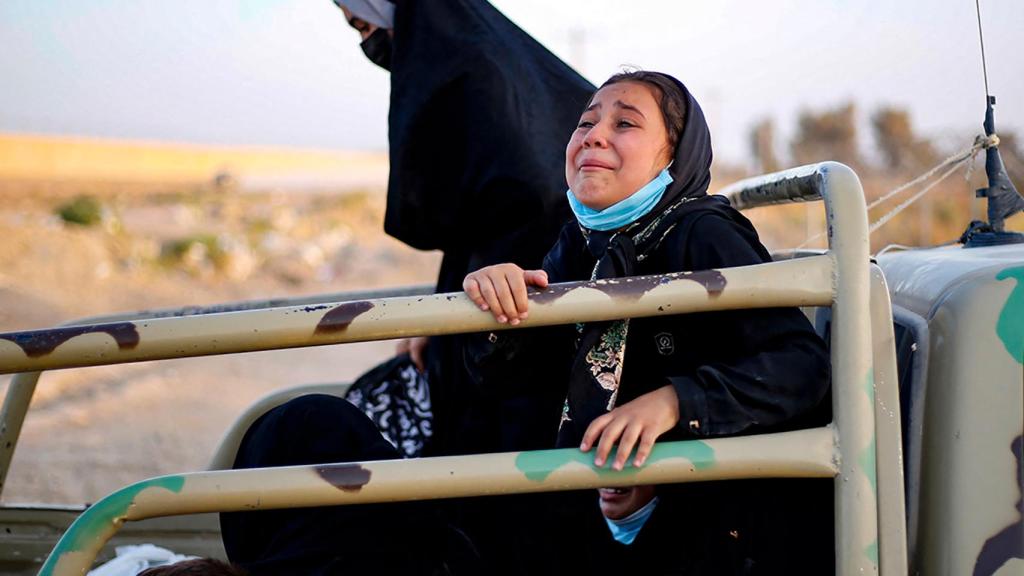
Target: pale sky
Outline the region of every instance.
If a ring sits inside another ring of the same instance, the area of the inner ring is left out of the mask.
[[[388,75],[365,60],[354,35],[330,0],[3,0],[0,4],[0,131],[224,144],[259,145],[337,149],[387,149]],[[779,0],[775,1],[737,0],[495,0],[494,5],[596,84],[625,64],[669,72],[684,80],[708,112],[718,157],[737,162],[747,159],[747,131],[759,118],[774,117],[784,145],[802,108],[824,109],[855,100],[865,127],[870,113],[883,103],[909,107],[918,130],[951,148],[966,145],[983,120],[984,92],[974,0]],[[1024,131],[1024,0],[985,0],[981,2],[991,92],[998,97],[997,121],[1002,130]]]

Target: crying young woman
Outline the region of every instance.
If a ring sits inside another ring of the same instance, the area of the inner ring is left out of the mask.
[[[561,331],[566,372],[543,378],[555,387],[563,381],[565,396],[559,422],[551,424],[555,445],[592,452],[595,467],[643,467],[657,439],[694,439],[778,431],[823,424],[829,420],[829,365],[826,347],[803,314],[795,307],[699,313],[582,324]],[[716,269],[771,261],[751,223],[722,197],[708,194],[712,153],[710,133],[699,105],[683,84],[667,74],[639,71],[614,75],[596,91],[581,117],[565,152],[567,199],[574,215],[538,270],[524,270],[512,263],[489,266],[466,276],[463,288],[475,303],[503,323],[518,324],[529,317],[528,287],[546,288],[549,283]],[[582,541],[595,573],[644,567],[645,573],[724,574],[823,574],[832,572],[832,491],[830,481],[755,480],[672,486],[601,490],[586,497],[589,506],[569,506],[564,528],[588,533]],[[512,331],[497,337],[512,342],[522,338]]]
[[[256,576],[279,574],[324,575],[363,573],[428,574],[825,574],[833,572],[832,481],[749,480],[448,501],[431,501],[222,514],[222,532],[229,557]],[[502,409],[484,415],[498,427],[503,449],[574,448],[592,455],[596,467],[643,467],[656,440],[705,438],[778,431],[823,424],[829,420],[829,364],[825,346],[799,309],[778,308],[700,313],[499,332],[466,350],[466,365],[478,388]],[[614,75],[591,96],[565,151],[566,198],[573,214],[538,270],[525,270],[513,264],[490,265],[466,276],[462,287],[474,302],[503,323],[520,324],[529,317],[528,287],[545,288],[549,283],[724,268],[769,262],[770,258],[752,225],[721,197],[707,194],[712,157],[710,133],[699,104],[681,82],[665,74],[641,71]],[[295,399],[264,414],[245,434],[234,466],[238,468],[395,459],[399,451],[361,411],[339,397],[313,395]]]

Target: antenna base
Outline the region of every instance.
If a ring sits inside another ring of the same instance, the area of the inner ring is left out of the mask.
[[[994,230],[987,222],[976,220],[971,222],[967,229],[961,236],[959,241],[963,246],[963,248],[974,248],[1018,244],[1024,244],[1024,234],[1015,232],[999,231]]]

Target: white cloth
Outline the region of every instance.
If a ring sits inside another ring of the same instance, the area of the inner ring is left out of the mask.
[[[177,554],[169,550],[149,544],[116,547],[116,557],[108,562],[88,572],[88,576],[135,576],[147,568],[175,563],[196,557]]]
[[[334,0],[335,4],[345,7],[356,17],[360,18],[368,23],[381,28],[390,29],[394,28],[394,17],[395,5],[389,0]]]

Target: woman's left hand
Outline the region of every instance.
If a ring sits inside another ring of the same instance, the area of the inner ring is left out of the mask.
[[[615,408],[592,421],[584,434],[580,449],[586,453],[599,440],[594,461],[595,466],[603,467],[614,445],[618,442],[618,449],[612,466],[613,470],[622,470],[630,453],[639,440],[636,456],[632,464],[637,467],[642,466],[648,457],[657,438],[665,432],[675,427],[679,420],[678,397],[672,385],[666,385]]]

